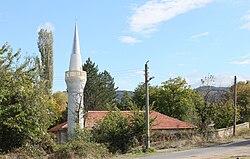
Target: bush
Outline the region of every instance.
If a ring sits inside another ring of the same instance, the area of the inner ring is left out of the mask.
[[[93,158],[97,159],[102,158],[108,158],[110,155],[107,148],[103,145],[95,143],[83,141],[81,140],[72,140],[62,145],[58,145],[58,147],[54,154],[49,157],[51,159],[57,159],[61,158],[66,159],[77,158],[75,159],[82,158]]]
[[[110,152],[114,153],[119,152],[124,153],[128,151],[131,147],[133,143],[133,137],[131,134],[131,130],[129,126],[129,121],[130,117],[128,116],[122,116],[121,112],[119,111],[115,111],[117,112],[109,112],[103,120],[103,121],[98,124],[93,130],[93,138],[96,142],[100,143],[104,143],[108,148]]]
[[[95,159],[102,158],[106,158],[110,156],[110,155],[106,146],[101,144],[95,143],[90,141],[91,135],[92,134],[88,131],[83,129],[77,128],[76,127],[75,134],[70,141],[69,139],[69,141],[65,144],[61,145],[58,145],[56,149],[54,154],[49,157],[49,158],[54,159],[61,158],[65,159],[74,158],[97,158]]]
[[[49,135],[45,135],[39,140],[34,141],[32,140],[27,140],[22,146],[11,150],[12,151],[2,153],[3,155],[2,157],[0,154],[0,158],[4,158],[8,159],[9,158],[20,158],[24,159],[37,158],[43,158],[50,154],[54,151],[56,145],[52,139]]]
[[[110,152],[115,153],[125,153],[129,151],[132,147],[142,145],[143,142],[145,138],[145,113],[143,113],[138,110],[135,109],[131,111],[132,114],[124,116],[119,110],[109,112],[102,121],[100,121],[92,131],[94,140],[99,143],[104,143],[108,148]],[[153,119],[149,122],[151,123],[155,120]]]

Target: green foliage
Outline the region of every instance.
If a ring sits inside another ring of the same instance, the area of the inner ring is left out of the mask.
[[[110,155],[107,148],[103,145],[95,143],[82,141],[80,140],[72,140],[64,144],[60,145],[59,144],[57,149],[55,152],[50,158],[54,158],[56,159],[61,158],[66,159],[79,158],[93,158],[97,159],[108,158],[110,157]]]
[[[214,83],[214,76],[210,75],[209,75],[202,79],[201,80],[202,85],[201,88],[202,90],[199,96],[196,96],[195,101],[195,110],[197,114],[198,118],[198,121],[196,121],[198,124],[199,129],[203,136],[207,136],[207,134],[209,130],[209,124],[213,122],[212,121],[215,111],[215,104],[216,103],[212,102],[214,98],[213,97],[214,94],[212,94],[212,86]]]
[[[120,100],[116,102],[117,108],[119,108],[121,110],[129,110],[133,107],[134,107],[135,104],[134,103],[129,93],[127,92],[125,92],[122,97],[121,100]]]
[[[53,81],[54,75],[54,68],[53,63],[54,65],[53,58],[53,43],[54,41],[52,32],[45,29],[41,29],[38,33],[38,35],[39,35],[37,44],[41,55],[41,69],[40,73],[41,79],[45,81],[46,86],[48,93],[52,94]]]
[[[213,89],[214,81],[214,76],[210,74],[200,81],[203,83],[200,89],[199,94],[195,99],[195,109],[197,117],[196,123],[199,128],[200,132],[205,136],[206,136],[209,130],[209,125],[213,123],[215,128],[221,128],[231,126],[233,121],[233,103],[231,99],[230,100],[229,92],[228,92],[224,90],[215,90]]]
[[[192,112],[194,106],[193,103],[193,99],[192,99],[195,93],[194,94],[193,90],[187,85],[186,80],[180,77],[176,77],[178,78],[170,79],[167,81],[162,83],[162,86],[160,86],[157,93],[158,97],[158,98],[155,103],[156,109],[158,111],[166,115],[186,121],[189,120],[191,112]]]
[[[146,108],[145,107],[146,94],[145,91],[145,85],[144,83],[140,83],[135,89],[133,98],[132,99],[138,107],[140,109]],[[151,101],[152,96],[149,96],[149,101],[151,105],[152,101],[152,99]],[[151,92],[152,86],[151,88],[149,84],[149,93],[151,93]]]
[[[93,138],[96,142],[100,143],[104,143],[108,148],[110,152],[115,153],[119,152],[120,153],[125,153],[130,150],[133,146],[138,146],[142,144],[145,138],[145,124],[146,126],[145,117],[145,113],[144,113],[138,109],[134,109],[129,113],[128,111],[127,114],[122,114],[118,109],[115,111],[110,111],[100,123],[96,125],[92,132],[93,134]],[[150,124],[152,124],[152,122],[156,119],[151,119]]]
[[[233,102],[229,101],[226,102],[221,105],[217,105],[213,118],[213,121],[215,125],[215,128],[225,128],[233,125],[233,121],[234,117],[233,119],[234,109]]]
[[[109,105],[113,105],[115,103],[116,93],[117,87],[115,87],[114,79],[110,74],[108,71],[104,70],[103,72],[99,73],[100,83],[98,99],[96,106],[97,109],[103,109],[103,106],[105,109],[105,106]]]
[[[39,144],[44,142],[44,137],[48,135],[47,133],[47,129],[49,126],[52,119],[51,116],[52,114],[50,105],[49,96],[45,92],[44,83],[40,80],[36,63],[37,59],[27,58],[21,64],[20,60],[20,50],[16,53],[13,54],[12,49],[6,43],[0,50],[0,61],[4,61],[0,65],[0,122],[0,151],[4,152],[20,147],[29,143],[34,145]]]
[[[111,76],[106,70],[102,72],[99,72],[98,66],[94,63],[88,58],[86,62],[83,66],[83,70],[87,72],[87,80],[86,85],[84,91],[84,99],[85,109],[88,110],[107,110],[109,105],[113,105],[115,101],[117,87],[116,89],[115,86],[114,80]]]
[[[102,123],[98,124],[93,130],[93,139],[97,142],[106,144],[111,153],[119,152],[124,153],[130,149],[133,143],[133,137],[131,133],[129,125],[129,121],[130,117],[128,116],[123,116],[121,112],[119,111],[115,111],[117,112],[109,112],[109,114],[103,119]]]
[[[55,92],[52,97],[53,97],[52,99],[54,103],[55,106],[54,111],[55,111],[54,113],[56,117],[56,124],[59,124],[66,121],[67,119],[67,105],[68,97],[67,93],[59,91],[57,92]]]
[[[64,159],[71,158],[97,158],[95,159],[102,158],[108,158],[110,155],[107,148],[104,145],[92,142],[90,142],[91,134],[89,131],[78,128],[77,127],[73,138],[66,143],[67,144],[58,145],[57,149],[56,149],[54,154],[50,157],[53,158],[66,158]]]
[[[92,135],[90,131],[85,129],[81,129],[78,125],[75,129],[75,133],[70,140],[79,140],[87,142],[90,142]]]
[[[250,82],[248,81],[246,82],[241,82],[237,83],[237,110],[239,113],[239,122],[250,122]]]
[[[190,114],[192,114],[194,109],[193,96],[195,96],[195,92],[188,86],[185,80],[180,77],[176,77],[178,78],[170,79],[165,82],[163,82],[161,86],[156,86],[154,87],[150,86],[149,89],[150,104],[153,105],[155,110],[159,112],[172,117],[177,118],[181,120],[190,121]],[[135,94],[133,98],[134,102],[141,108],[145,105],[145,88],[144,84],[140,84],[135,90]]]

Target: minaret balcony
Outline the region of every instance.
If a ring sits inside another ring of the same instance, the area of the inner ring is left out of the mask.
[[[82,76],[86,77],[86,72],[84,71],[67,71],[66,70],[65,75],[66,78],[75,77]]]

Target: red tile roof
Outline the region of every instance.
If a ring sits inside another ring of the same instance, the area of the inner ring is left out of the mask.
[[[56,132],[64,129],[67,129],[67,121],[64,122],[56,126],[49,129],[48,131],[52,132]]]
[[[196,128],[195,126],[179,120],[165,115],[154,111],[150,114],[150,118],[156,118],[151,129],[156,130],[160,130],[187,129],[192,129]],[[87,116],[86,123],[86,128],[89,129],[93,128],[97,123],[98,121],[102,120],[109,111],[89,111]],[[62,130],[67,129],[67,122],[62,123],[48,130],[51,132],[56,132]],[[124,115],[132,115],[132,112],[128,111],[122,111],[120,112]]]

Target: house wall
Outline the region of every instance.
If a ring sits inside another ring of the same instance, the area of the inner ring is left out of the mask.
[[[60,144],[64,144],[67,140],[67,129],[63,129],[65,130],[59,130],[56,134],[56,142]]]
[[[195,134],[195,129],[168,129],[164,130],[151,130],[151,140],[152,142],[156,142],[161,141],[161,142],[174,140],[183,138],[187,138]]]

